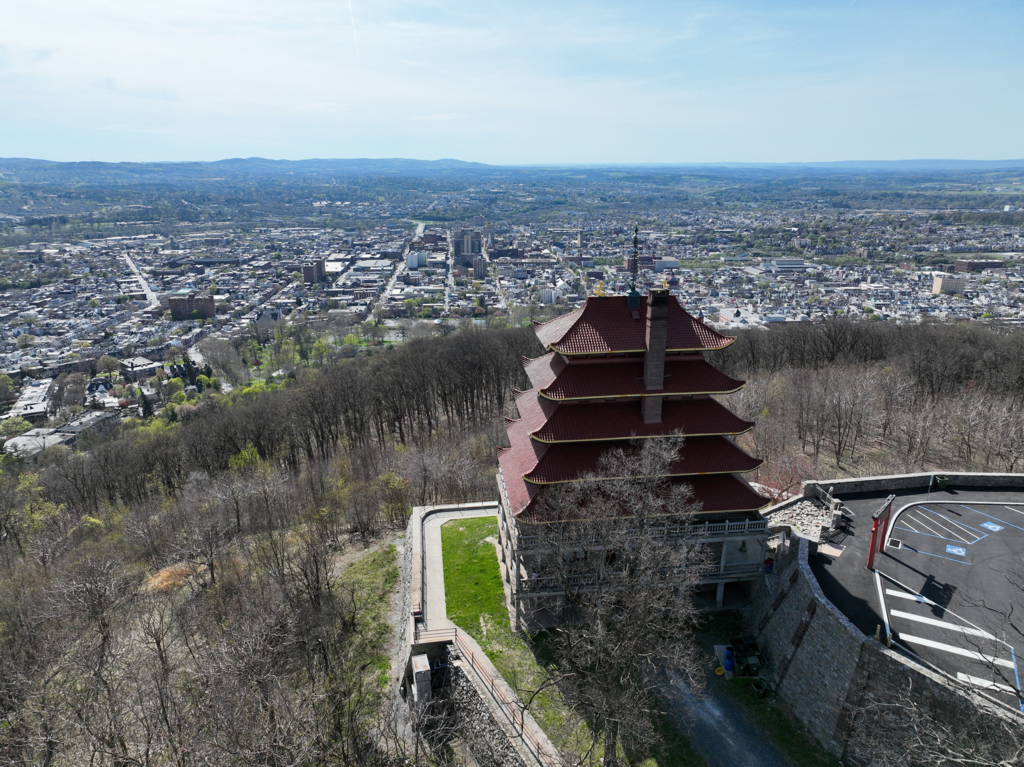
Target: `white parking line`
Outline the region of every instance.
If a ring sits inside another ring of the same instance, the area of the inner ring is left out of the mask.
[[[966,674],[962,672],[957,672],[957,679],[968,684],[984,689],[1010,693],[1016,695],[1017,691],[1012,686],[1001,684]]]
[[[877,591],[880,604],[880,614],[885,625],[885,634],[886,646],[891,646],[891,629],[887,615],[885,600],[882,591],[881,581],[877,569],[874,573]]]
[[[955,531],[938,522],[935,518],[940,516],[935,512],[928,509],[924,509],[932,514],[932,518],[930,521],[947,532],[951,535],[966,543],[972,542]],[[978,536],[971,536],[976,539]]]
[[[969,541],[933,519],[931,521],[938,527],[965,543],[969,543]],[[929,530],[935,535],[941,538],[947,538],[937,530],[931,527],[925,522],[915,517],[912,517],[916,523],[924,527]]]
[[[1015,668],[1014,662],[957,647],[910,635],[899,633],[900,640],[966,657],[992,664],[1010,668]]]
[[[897,617],[946,629],[960,632],[967,635],[982,637],[988,639],[999,641],[995,636],[983,630],[971,628],[936,619],[916,615],[893,609],[889,611],[893,617]]]
[[[919,594],[915,594],[889,589],[884,590],[888,595],[934,606],[941,606]]]
[[[978,538],[978,533],[967,526],[952,519],[938,512],[932,512],[937,516],[941,518],[964,531],[969,535],[976,539]]]

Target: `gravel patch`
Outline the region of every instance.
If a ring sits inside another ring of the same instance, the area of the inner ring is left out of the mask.
[[[826,530],[833,525],[833,513],[816,499],[808,499],[778,510],[767,517],[771,525],[787,525],[791,526],[795,534],[815,541],[819,540],[823,526]]]

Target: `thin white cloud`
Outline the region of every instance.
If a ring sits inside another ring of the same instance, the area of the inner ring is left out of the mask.
[[[430,122],[460,120],[465,119],[465,116],[457,113],[448,113],[444,114],[420,115],[412,118],[417,121]]]
[[[921,15],[915,3],[858,2],[853,9],[788,0],[766,5],[750,0],[635,0],[630,5],[602,0],[522,0],[510,4],[471,0],[380,0],[361,4],[357,29],[352,1],[323,0],[37,0],[7,4],[0,27],[0,102],[5,119],[0,136],[0,155],[59,159],[170,160],[260,155],[280,157],[452,157],[489,162],[655,162],[725,160],[844,159],[929,156],[1024,157],[1019,124],[1024,121],[1024,101],[1006,98],[1008,84],[1024,80],[1024,59],[1014,54],[1024,33],[1024,16],[946,3],[944,13]],[[1001,120],[995,125],[975,117],[997,103]]]

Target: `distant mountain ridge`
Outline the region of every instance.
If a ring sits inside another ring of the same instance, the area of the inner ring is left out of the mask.
[[[133,180],[158,182],[188,179],[194,180],[281,175],[353,175],[392,173],[414,175],[426,175],[483,169],[491,167],[483,164],[450,159],[432,161],[397,158],[391,159],[336,159],[274,160],[254,157],[250,158],[234,158],[209,162],[186,161],[182,162],[62,162],[23,158],[0,158],[0,178],[15,178],[28,182],[95,181],[122,182]]]
[[[1024,160],[943,160],[849,161],[793,163],[752,163],[730,162],[684,163],[558,163],[520,165],[496,165],[452,159],[426,160],[399,158],[382,158],[279,160],[251,157],[205,162],[62,162],[23,158],[0,158],[0,181],[16,180],[25,183],[101,183],[122,184],[135,182],[162,183],[188,181],[238,180],[246,177],[299,176],[311,177],[391,174],[409,176],[469,175],[517,171],[525,172],[564,169],[591,170],[644,170],[669,173],[675,169],[744,170],[789,173],[797,171],[870,172],[944,172],[1024,169]]]

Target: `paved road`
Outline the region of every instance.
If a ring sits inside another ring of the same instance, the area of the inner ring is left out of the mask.
[[[150,307],[155,307],[159,305],[159,300],[156,294],[150,287],[147,281],[131,257],[127,254],[122,254],[134,275],[140,282],[143,289],[147,297]]]
[[[751,720],[748,712],[721,688],[725,681],[709,673],[705,695],[694,696],[684,679],[672,672],[668,672],[665,700],[669,713],[679,730],[687,735],[691,744],[702,756],[709,767],[793,767],[792,763],[784,753],[768,741],[765,735]]]
[[[449,242],[449,251],[447,257],[448,269],[448,273],[446,281],[446,289],[444,294],[445,314],[447,315],[450,310],[450,296],[455,291],[454,268],[454,243],[450,235]]]

